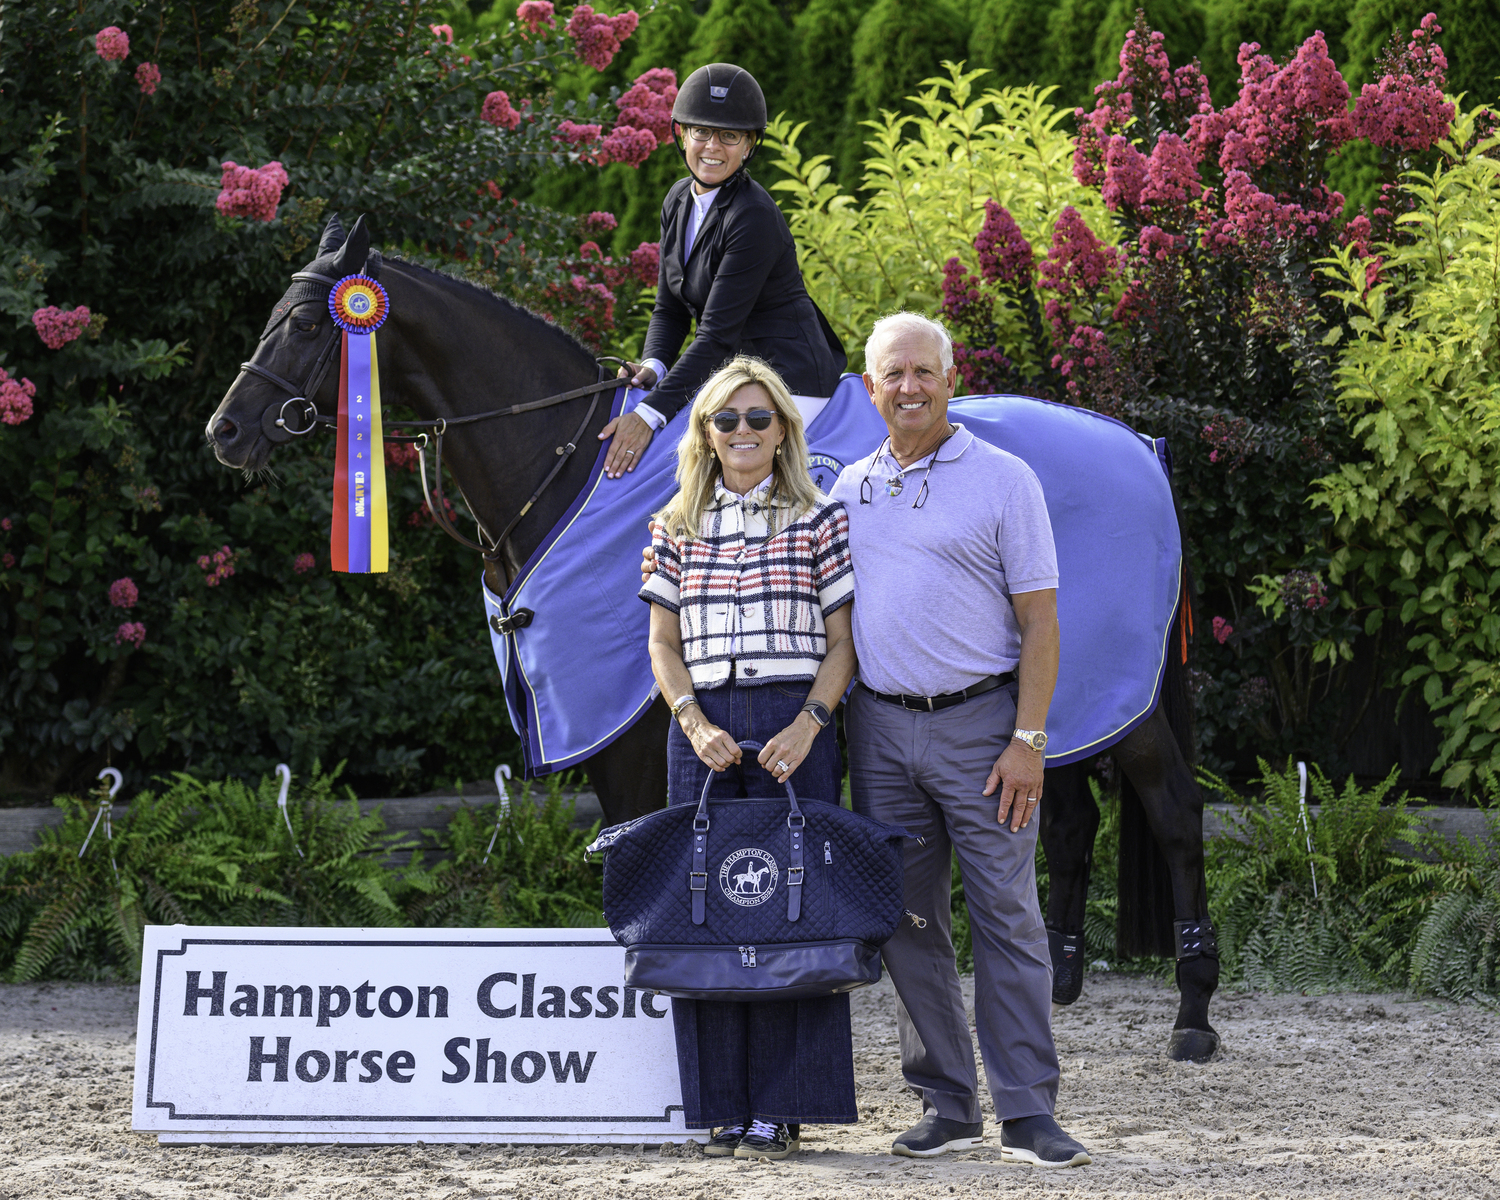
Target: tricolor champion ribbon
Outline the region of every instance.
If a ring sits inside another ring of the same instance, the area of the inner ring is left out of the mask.
[[[387,572],[389,555],[382,423],[375,332],[390,312],[387,294],[377,281],[360,273],[343,278],[332,290],[329,303],[332,318],[343,332],[339,387],[337,452],[334,483],[331,553],[333,570],[351,573]]]

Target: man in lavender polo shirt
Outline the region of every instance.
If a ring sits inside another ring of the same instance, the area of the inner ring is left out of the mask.
[[[905,905],[925,923],[904,922],[882,953],[898,993],[898,1023],[904,1078],[922,1097],[923,1119],[893,1145],[894,1153],[923,1158],[972,1145],[983,1136],[977,1075],[950,931],[950,862],[956,850],[973,928],[976,1028],[1001,1136],[1002,1161],[1052,1167],[1083,1165],[1091,1158],[1053,1119],[1060,1070],[1050,1027],[1052,968],[1035,883],[1036,807],[1042,795],[1046,717],[1058,671],[1057,564],[1041,485],[1025,462],[978,439],[947,416],[957,377],[950,338],[939,323],[904,312],[877,322],[866,346],[866,385],[890,432],[876,453],[845,469],[830,494],[848,510],[856,602],[852,613],[859,674],[845,713],[854,809],[922,836],[926,844],[909,843],[905,858]]]

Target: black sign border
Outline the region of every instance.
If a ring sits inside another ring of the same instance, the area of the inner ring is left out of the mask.
[[[683,1105],[668,1105],[660,1116],[497,1116],[488,1114],[443,1116],[377,1115],[276,1115],[254,1114],[178,1113],[175,1102],[155,1100],[154,1092],[160,1006],[165,956],[184,956],[190,946],[393,947],[462,947],[485,948],[596,947],[605,943],[599,940],[577,941],[518,941],[348,939],[344,940],[256,938],[226,939],[181,937],[178,950],[157,949],[145,1108],[166,1109],[169,1121],[313,1122],[418,1124],[503,1123],[558,1124],[568,1123],[621,1124],[669,1124],[674,1111],[684,1111]]]

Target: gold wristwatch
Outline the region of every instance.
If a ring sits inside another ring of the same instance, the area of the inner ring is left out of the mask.
[[[1040,752],[1044,750],[1048,740],[1047,734],[1041,730],[1026,730],[1017,728],[1013,732],[1013,738],[1021,741],[1034,750]]]

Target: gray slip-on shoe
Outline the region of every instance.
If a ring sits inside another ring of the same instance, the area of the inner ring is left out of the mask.
[[[971,1147],[983,1139],[983,1122],[968,1123],[941,1117],[935,1112],[929,1112],[910,1130],[898,1137],[892,1147],[892,1153],[899,1156],[921,1158],[938,1156],[947,1152]]]
[[[1002,1122],[1001,1134],[1001,1162],[1010,1164],[1028,1165],[1051,1169],[1072,1167],[1091,1164],[1091,1157],[1082,1145],[1063,1131],[1051,1115],[1039,1115]]]

